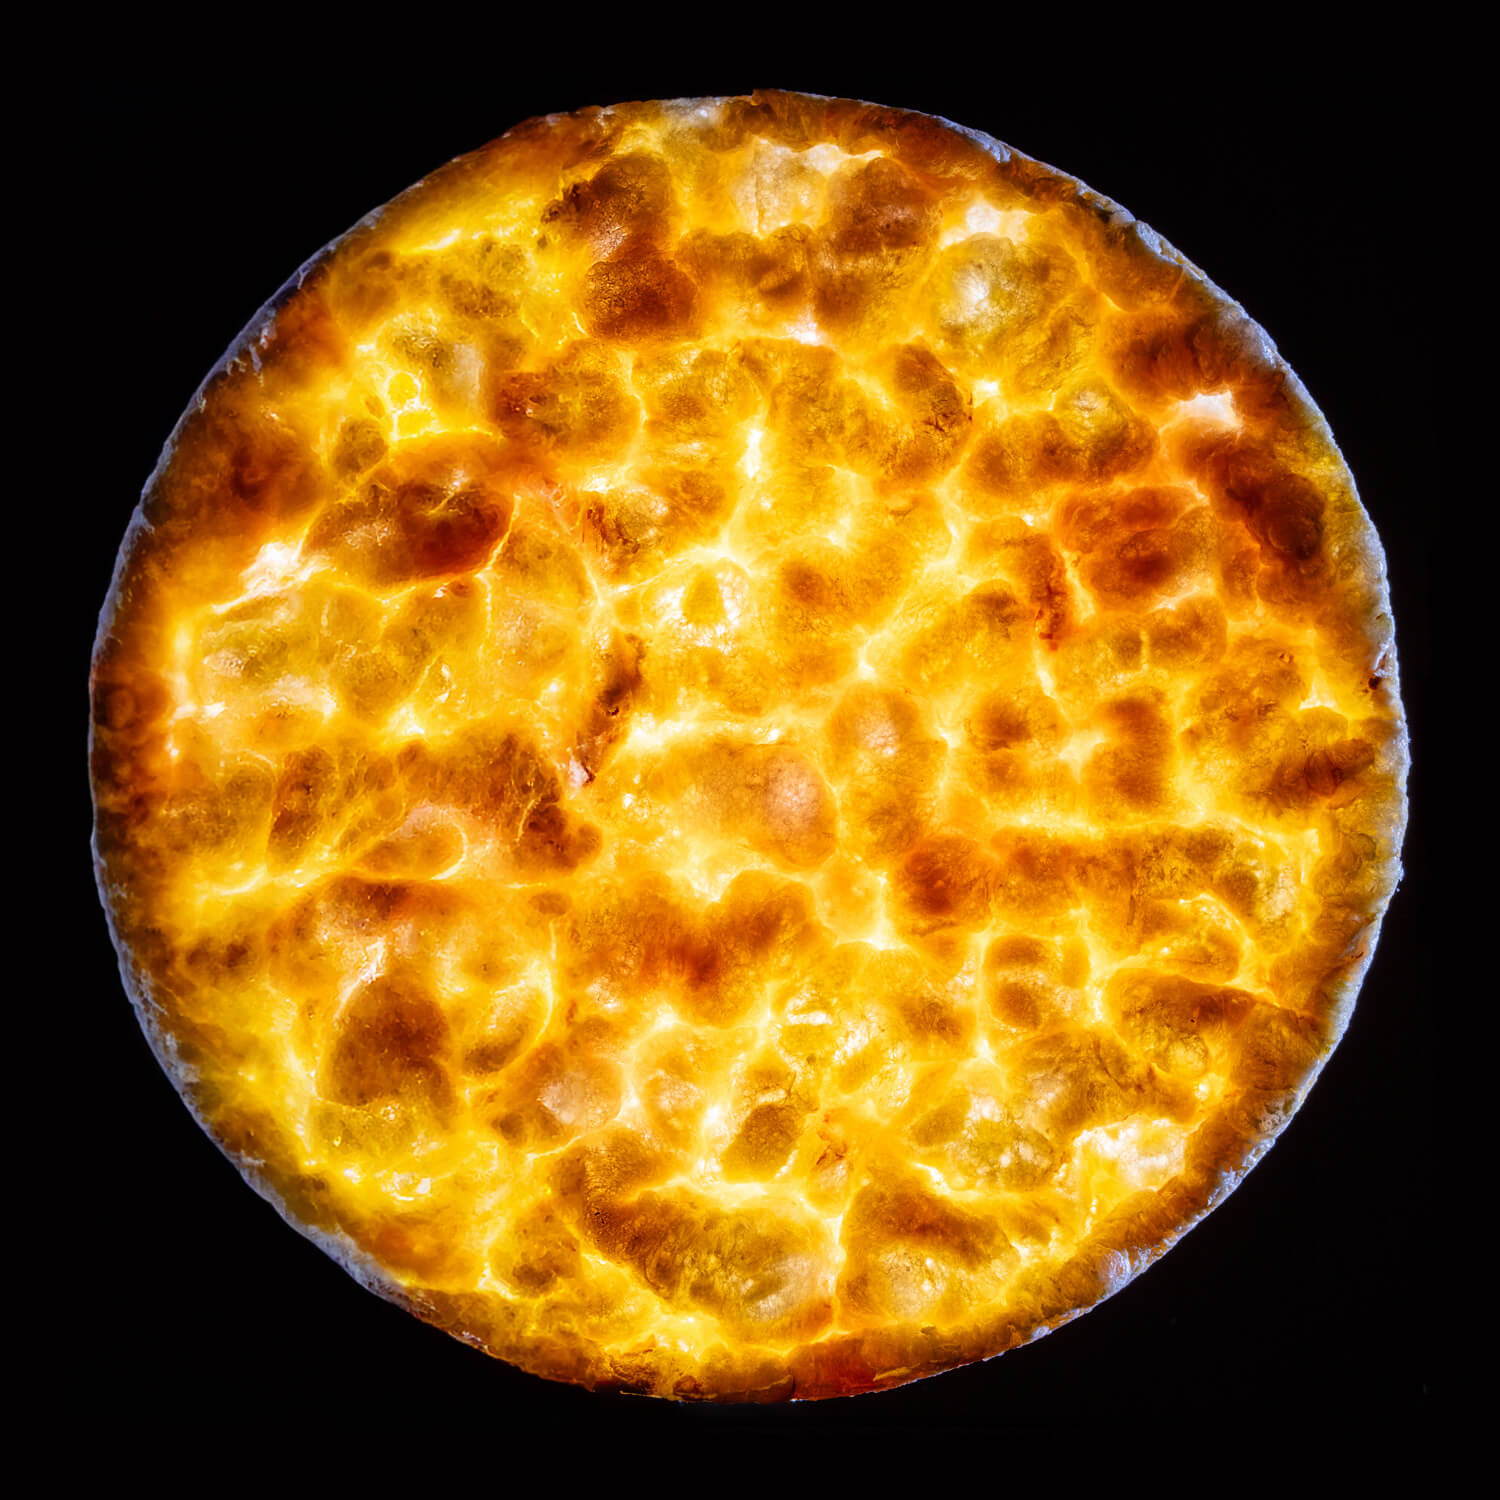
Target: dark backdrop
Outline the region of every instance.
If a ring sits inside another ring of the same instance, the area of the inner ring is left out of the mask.
[[[1331,75],[1229,75],[1214,94],[1191,93],[1178,75],[1072,79],[1065,99],[1048,87],[969,87],[907,70],[809,66],[773,71],[713,65],[534,73],[525,87],[362,90],[96,83],[75,95],[74,286],[89,288],[74,333],[78,407],[90,415],[74,464],[79,564],[70,576],[66,719],[73,790],[63,944],[83,970],[61,1021],[78,1066],[73,1192],[62,1239],[78,1251],[61,1327],[71,1352],[48,1403],[83,1420],[254,1427],[314,1407],[344,1432],[457,1424],[497,1432],[552,1427],[914,1435],[1054,1425],[1065,1438],[1127,1430],[1146,1438],[1207,1429],[1266,1441],[1307,1423],[1421,1424],[1449,1407],[1442,1130],[1426,789],[1431,563],[1440,492],[1434,333],[1424,299],[1441,269],[1420,217],[1434,187],[1427,101],[1411,82]],[[850,95],[936,113],[983,130],[1090,183],[1163,233],[1261,321],[1329,418],[1387,547],[1416,761],[1406,872],[1350,1031],[1290,1129],[1234,1196],[1149,1273],[1081,1321],[1005,1358],[873,1397],[765,1411],[702,1409],[585,1394],[532,1379],[460,1345],[368,1295],[255,1197],[192,1122],[148,1052],[123,994],[89,871],[83,677],[118,540],[163,441],[202,377],[256,309],[307,256],[427,171],[531,115],[632,98],[744,92],[759,85]]]

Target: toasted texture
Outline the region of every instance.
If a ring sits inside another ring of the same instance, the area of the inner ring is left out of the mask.
[[[1018,1346],[1120,1288],[1226,1194],[1281,1130],[1344,1029],[1400,867],[1406,749],[1382,551],[1324,421],[1262,331],[1196,268],[1127,213],[1055,170],[945,121],[854,102],[771,94],[625,106],[533,121],[429,177],[320,254],[254,320],[182,418],[127,533],[94,655],[92,763],[99,879],[128,987],[154,1048],[195,1115],[262,1194],[369,1286],[444,1329],[544,1377],[681,1398],[815,1398],[889,1386]]]

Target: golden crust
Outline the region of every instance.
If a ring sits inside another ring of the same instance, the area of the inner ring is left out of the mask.
[[[202,1123],[268,1198],[371,1287],[491,1352],[555,1379],[719,1400],[812,1397],[887,1386],[1021,1344],[1120,1287],[1227,1193],[1283,1126],[1343,1030],[1398,872],[1406,754],[1382,554],[1324,422],[1262,332],[1193,266],[1121,210],[1061,174],[943,121],[839,100],[761,96],[612,109],[531,122],[423,182],[312,261],[254,321],[182,419],[128,534],[95,653],[93,754],[99,875],[128,986],[160,1058]]]

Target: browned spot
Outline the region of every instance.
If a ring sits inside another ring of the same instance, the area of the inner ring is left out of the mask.
[[[952,924],[964,927],[980,926],[987,915],[994,864],[979,844],[957,833],[939,833],[924,837],[906,857],[897,872],[896,885],[900,899],[920,922],[934,926]]]
[[[487,826],[513,848],[520,873],[531,874],[571,870],[597,852],[603,842],[598,829],[577,819],[562,805],[563,787],[556,767],[529,735],[501,723],[477,724],[446,743],[432,745],[422,739],[409,742],[396,757],[397,770],[412,796],[463,810]]]
[[[542,370],[503,373],[489,386],[487,406],[499,430],[529,450],[559,454],[574,459],[586,459],[617,450],[627,443],[640,420],[640,409],[613,355],[605,345],[581,341],[567,347],[555,361]]]
[[[1124,390],[1148,400],[1187,400],[1204,391],[1213,391],[1241,383],[1254,357],[1253,339],[1241,320],[1219,313],[1193,318],[1177,317],[1153,310],[1115,321],[1106,340],[1107,357]]]
[[[442,1008],[418,982],[407,976],[388,974],[367,982],[351,997],[338,1017],[336,1040],[324,1074],[326,1095],[338,1102],[363,1107],[392,1096],[416,1092],[439,1108],[449,1104],[451,1091],[444,1063],[450,1032]]]
[[[616,632],[599,668],[598,684],[590,698],[578,734],[573,757],[591,780],[609,752],[626,731],[634,696],[641,683],[640,665],[643,647],[640,637]]]
[[[688,274],[708,291],[731,290],[767,310],[784,316],[792,312],[808,295],[808,274],[811,231],[806,225],[787,225],[760,239],[746,233],[716,234],[707,230],[696,230],[684,237],[677,255]]]
[[[828,193],[828,221],[834,248],[841,255],[856,256],[918,246],[931,237],[938,217],[932,196],[913,174],[886,156],[847,166],[834,175]]]
[[[1313,483],[1286,466],[1268,449],[1249,438],[1231,438],[1209,445],[1199,461],[1213,493],[1236,510],[1259,543],[1287,565],[1305,565],[1317,557],[1322,547],[1324,499]]]
[[[760,1339],[804,1339],[816,1336],[831,1320],[831,1287],[827,1281],[827,1248],[821,1223],[810,1217],[800,1219],[752,1204],[730,1213],[689,1192],[652,1190],[630,1203],[602,1208],[590,1217],[590,1230],[597,1246],[614,1260],[629,1266],[658,1296],[702,1309],[742,1336]]]
[[[610,259],[594,263],[585,278],[581,309],[586,326],[597,336],[626,342],[687,335],[693,331],[697,308],[697,287],[678,264],[648,241],[630,241]]]
[[[569,227],[587,238],[595,248],[608,253],[628,238],[657,239],[665,234],[676,202],[672,179],[667,163],[653,153],[638,151],[610,158],[591,178],[576,184],[543,214],[544,222]]]
[[[329,817],[340,780],[332,757],[319,746],[305,751],[294,752],[286,758],[276,786],[268,848],[270,855],[277,859],[296,859]]]
[[[1084,784],[1101,818],[1112,816],[1112,804],[1136,811],[1158,809],[1167,803],[1173,746],[1172,724],[1159,702],[1143,697],[1117,700],[1101,709],[1099,717],[1110,733],[1112,742],[1093,753],[1085,767]]]
[[[502,449],[493,440],[473,434],[446,434],[412,441],[395,450],[352,499],[322,511],[309,532],[303,550],[332,559],[353,578],[386,588],[420,579],[472,571],[485,561],[509,525],[513,503],[507,478],[508,465]]]

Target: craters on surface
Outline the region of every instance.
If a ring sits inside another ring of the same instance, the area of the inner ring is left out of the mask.
[[[676,186],[667,163],[658,155],[638,150],[613,157],[588,178],[574,184],[542,213],[543,226],[575,243],[588,263],[576,295],[579,317],[590,333],[606,340],[632,345],[657,339],[686,337],[695,331],[698,294],[694,280],[673,255],[674,230],[679,219]]]

